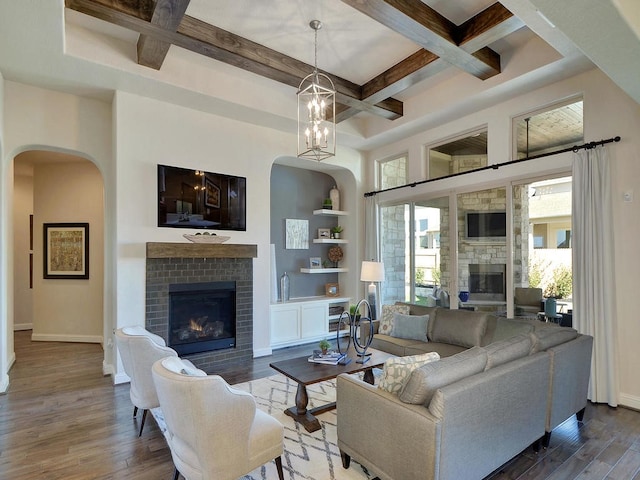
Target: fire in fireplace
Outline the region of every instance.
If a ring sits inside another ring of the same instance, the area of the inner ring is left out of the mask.
[[[505,279],[506,275],[506,264],[469,264],[469,285],[470,299],[478,301],[480,300],[489,301],[504,301],[506,298]]]
[[[168,344],[180,355],[196,353],[235,347],[236,339],[236,287],[235,282],[215,282],[180,284],[169,284],[169,327]]]

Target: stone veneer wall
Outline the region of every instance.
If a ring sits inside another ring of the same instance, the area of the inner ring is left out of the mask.
[[[145,325],[148,330],[168,340],[168,315],[169,301],[168,290],[169,284],[177,284],[224,281],[236,281],[236,347],[232,348],[192,354],[183,356],[208,373],[215,373],[217,367],[251,361],[253,354],[253,262],[251,258],[147,258],[146,269],[146,312]]]

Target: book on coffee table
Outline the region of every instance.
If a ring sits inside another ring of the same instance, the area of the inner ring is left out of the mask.
[[[341,360],[345,359],[347,353],[342,353],[335,351],[328,351],[325,355],[319,350],[314,350],[312,355],[308,359],[309,362],[316,363],[335,365],[339,364]]]

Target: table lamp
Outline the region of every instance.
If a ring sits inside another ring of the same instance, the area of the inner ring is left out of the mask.
[[[371,282],[368,286],[368,299],[371,309],[371,319],[374,320],[377,318],[376,310],[377,302],[377,291],[375,282],[382,282],[385,278],[384,266],[383,262],[367,261],[363,261],[362,263],[360,280],[364,282]]]

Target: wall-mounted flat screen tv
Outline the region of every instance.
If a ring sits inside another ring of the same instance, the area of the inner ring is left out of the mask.
[[[488,211],[484,212],[466,212],[466,238],[472,240],[504,240],[506,237],[506,212],[502,211]]]
[[[162,165],[158,165],[157,173],[158,187],[158,227],[190,228],[218,230],[231,230],[246,231],[246,178],[230,175]]]

